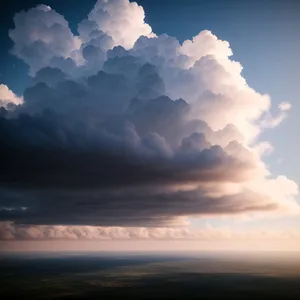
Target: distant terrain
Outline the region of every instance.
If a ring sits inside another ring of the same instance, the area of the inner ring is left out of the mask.
[[[19,254],[1,255],[0,262],[0,299],[121,299],[125,298],[136,299],[259,299],[300,299],[300,256],[296,253],[287,253],[283,254],[269,253],[258,255],[225,253],[212,253],[166,254],[162,253],[150,254],[137,254],[129,253],[119,254],[75,253]]]

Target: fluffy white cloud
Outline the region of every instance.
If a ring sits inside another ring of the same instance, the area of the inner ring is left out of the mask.
[[[31,73],[34,74],[41,68],[51,65],[55,65],[55,59],[62,59],[66,65],[68,63],[67,59],[76,59],[77,51],[80,47],[81,42],[77,37],[73,35],[69,27],[68,23],[63,16],[59,14],[48,6],[44,5],[40,5],[27,11],[21,11],[14,16],[15,29],[10,30],[9,35],[14,43],[12,53],[21,59],[29,65],[31,69]]]
[[[232,55],[232,50],[231,50],[229,42],[220,40],[208,30],[203,30],[196,36],[191,40],[185,40],[180,48],[180,52],[185,55],[189,56],[189,67],[193,66],[195,62],[196,62],[203,57],[208,56],[206,55],[211,55],[219,59],[223,59],[225,60]]]
[[[91,39],[96,30],[100,30],[108,36],[112,38],[113,42],[113,46],[122,46],[127,49],[132,48],[137,39],[141,36],[153,36],[152,29],[148,24],[144,22],[145,14],[143,8],[135,2],[130,2],[127,0],[98,0],[93,9],[89,14],[88,19],[96,25],[90,29],[89,35]],[[87,35],[86,31],[84,35]]]

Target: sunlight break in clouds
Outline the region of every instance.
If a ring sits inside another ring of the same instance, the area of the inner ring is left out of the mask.
[[[14,94],[6,85],[2,84],[0,84],[0,107],[6,107],[6,109],[8,105],[12,105],[12,106],[21,104],[23,103],[23,99],[20,97]]]
[[[215,216],[299,214],[299,206],[295,200],[298,190],[297,184],[283,175],[274,178],[261,158],[273,148],[266,141],[258,142],[258,138],[264,129],[278,127],[291,107],[289,103],[281,103],[276,116],[271,115],[271,100],[269,95],[262,95],[251,88],[241,74],[242,64],[231,59],[232,52],[229,42],[221,40],[206,29],[192,39],[182,43],[166,34],[157,36],[146,22],[143,7],[127,0],[98,1],[85,20],[78,25],[79,36],[73,34],[66,19],[48,6],[41,5],[16,14],[14,18],[15,27],[8,33],[14,44],[12,52],[30,66],[32,81],[24,93],[24,103],[7,112],[1,119],[0,128],[1,147],[0,154],[4,161],[1,173],[0,217],[11,238],[50,237],[64,237],[92,235],[122,235],[155,237],[160,235],[172,238],[194,236],[187,227],[189,217],[208,217]],[[6,158],[14,156],[14,160],[8,163]],[[17,101],[10,97],[11,102]]]

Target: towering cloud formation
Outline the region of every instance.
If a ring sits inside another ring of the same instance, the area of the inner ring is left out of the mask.
[[[59,65],[58,61],[63,61],[65,65],[74,63],[71,59],[75,57],[76,51],[80,46],[80,42],[79,38],[74,36],[69,28],[68,23],[63,16],[57,13],[48,6],[44,5],[40,5],[31,9],[26,12],[22,11],[16,14],[14,18],[15,28],[9,32],[9,36],[13,40],[14,44],[12,52],[14,54],[25,62],[30,66],[32,75],[41,68],[51,65]]]
[[[144,10],[139,6],[126,0],[99,0],[87,18],[78,25],[78,37],[72,33],[65,18],[47,6],[40,6],[15,15],[15,28],[10,31],[10,36],[14,42],[13,53],[29,64],[33,76],[31,84],[24,93],[24,103],[3,115],[0,121],[1,156],[4,162],[0,172],[0,220],[25,224],[48,225],[144,226],[151,227],[186,226],[189,216],[202,216],[288,212],[299,213],[299,207],[294,198],[298,191],[297,184],[283,176],[273,177],[260,157],[271,147],[266,143],[256,143],[257,138],[264,128],[279,125],[290,106],[284,102],[279,108],[279,115],[274,117],[270,113],[271,103],[269,95],[261,95],[251,88],[241,74],[242,65],[230,59],[232,52],[228,42],[220,40],[209,31],[202,31],[196,37],[181,44],[177,39],[166,35],[156,36],[144,21]]]

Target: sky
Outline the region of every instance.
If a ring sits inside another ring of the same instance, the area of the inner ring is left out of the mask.
[[[45,248],[54,241],[60,251],[70,241],[76,240],[85,250],[91,241],[112,249],[119,249],[115,241],[129,248],[141,248],[146,239],[154,248],[171,249],[174,241],[183,247],[188,241],[193,243],[193,248],[238,248],[249,238],[255,244],[278,248],[283,240],[292,249],[299,249],[300,231],[298,185],[300,181],[298,132],[299,94],[300,63],[297,55],[300,49],[300,5],[295,1],[195,1],[112,0],[104,1],[22,1],[9,1],[1,12],[0,83],[0,130],[2,166],[0,174],[0,246],[2,250],[35,248],[37,242]]]

